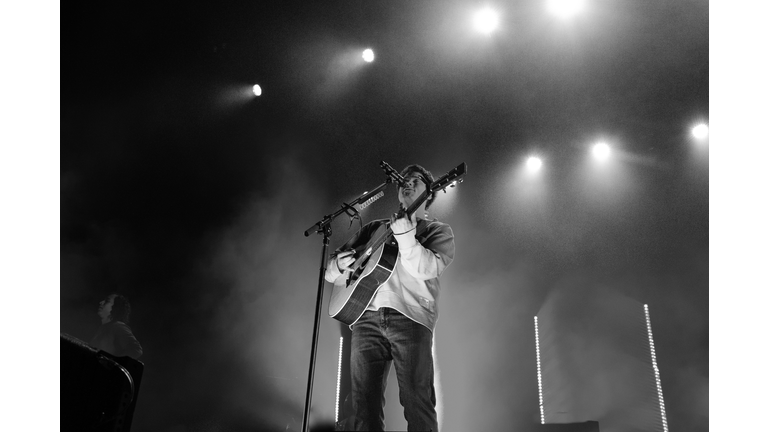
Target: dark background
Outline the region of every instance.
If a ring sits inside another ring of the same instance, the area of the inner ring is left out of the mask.
[[[552,291],[598,287],[649,305],[670,430],[708,431],[709,347],[709,146],[690,137],[690,127],[709,118],[709,14],[707,1],[590,1],[588,10],[568,23],[556,19],[537,1],[496,2],[503,24],[489,37],[472,31],[469,20],[480,3],[460,1],[202,2],[121,3],[66,6],[61,50],[60,331],[88,341],[98,327],[97,302],[112,291],[126,294],[133,304],[132,329],[145,348],[145,373],[134,422],[134,431],[282,430],[300,427],[310,349],[321,242],[319,236],[305,238],[302,232],[321,217],[386,179],[377,164],[383,159],[398,169],[410,163],[421,163],[438,176],[464,161],[469,168],[465,182],[437,200],[434,215],[454,227],[457,257],[442,279],[441,318],[434,338],[441,379],[444,430],[513,430],[535,423],[539,418],[533,319]],[[325,314],[324,304],[312,414],[313,423],[333,420],[339,325]],[[397,199],[392,191],[361,213],[365,222],[392,213]],[[612,144],[614,157],[604,165],[594,163],[589,147],[600,138]],[[339,246],[356,228],[341,218],[335,223],[331,247]],[[545,163],[536,178],[524,174],[525,159],[535,152]],[[369,46],[377,59],[366,65],[358,57]],[[265,90],[260,98],[248,94],[256,82]],[[389,416],[387,426],[405,428],[400,419]],[[398,405],[393,392],[387,408]]]

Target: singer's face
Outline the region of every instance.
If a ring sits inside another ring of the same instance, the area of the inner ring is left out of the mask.
[[[426,185],[422,176],[417,173],[413,173],[405,176],[405,183],[404,187],[398,189],[398,199],[406,208],[412,204],[422,193],[426,191]]]

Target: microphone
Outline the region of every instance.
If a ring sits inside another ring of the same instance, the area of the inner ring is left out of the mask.
[[[390,178],[401,187],[404,187],[405,181],[404,177],[401,175],[388,164],[384,161],[381,161],[380,164],[381,167]]]

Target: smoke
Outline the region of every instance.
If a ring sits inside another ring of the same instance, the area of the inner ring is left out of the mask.
[[[551,293],[538,315],[539,319],[544,408],[547,423],[563,423],[596,420],[608,430],[653,429],[662,421],[643,308],[642,304],[607,288],[600,287],[586,279],[569,279],[561,282]]]
[[[227,289],[216,305],[212,325],[222,349],[241,369],[227,391],[232,402],[254,415],[268,413],[275,422],[300,422],[306,387],[306,372],[309,363],[319,256],[319,243],[303,237],[303,231],[323,214],[320,204],[323,200],[295,159],[285,157],[270,165],[264,176],[279,186],[261,195],[254,195],[241,205],[242,209],[229,225],[213,238],[208,276]],[[336,377],[321,373],[315,381],[315,387],[333,386]],[[318,360],[317,369],[324,368],[325,362]],[[323,329],[331,325],[326,318]],[[318,355],[325,355],[325,348]]]
[[[531,342],[533,315],[530,311],[536,301],[536,265],[529,259],[511,254],[507,244],[498,240],[498,233],[473,223],[474,216],[467,210],[453,214],[448,222],[452,225],[456,238],[456,258],[441,277],[441,295],[440,316],[435,333],[437,357],[439,361],[444,410],[441,431],[481,430],[509,430],[513,426],[526,426],[532,423],[531,414],[535,412],[537,402],[534,393],[525,391],[526,386],[535,389],[535,357],[527,358],[533,350]]]

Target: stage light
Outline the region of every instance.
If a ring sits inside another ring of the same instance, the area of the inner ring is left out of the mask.
[[[577,13],[582,10],[584,4],[583,0],[549,0],[547,4],[549,11],[558,16],[565,19],[569,18]]]
[[[488,34],[492,32],[497,28],[499,19],[498,18],[498,14],[492,10],[487,8],[476,13],[474,17],[474,23],[475,29],[483,33]]]
[[[707,137],[708,135],[708,126],[705,124],[699,124],[692,129],[692,133],[695,138],[699,139],[703,139]]]
[[[530,171],[535,172],[539,171],[542,165],[542,162],[540,158],[533,156],[529,157],[526,163],[527,166]]]
[[[648,305],[644,304],[644,309],[651,357],[655,378],[660,409],[661,418],[663,430],[664,432],[668,432],[668,428],[665,408],[659,370],[657,365],[657,361],[653,338]]]
[[[541,366],[541,359],[539,339],[538,318],[537,316],[534,316],[535,334],[536,357],[537,365],[537,375],[539,395],[539,405],[541,420],[541,424],[545,424],[544,406],[543,397],[542,379]]]
[[[258,85],[254,85],[252,89],[253,93],[255,96],[259,96],[262,94],[262,90],[260,86],[257,84]]]
[[[339,419],[340,390],[341,382],[342,365],[343,343],[343,337],[340,337],[339,348],[339,357],[337,371],[336,401],[335,408],[335,421],[338,423]]]
[[[373,61],[374,59],[374,54],[372,50],[370,49],[365,49],[363,52],[362,57],[364,60],[365,61],[369,63]]]
[[[592,150],[593,154],[597,159],[602,161],[607,159],[611,153],[610,148],[607,144],[603,142],[599,142],[593,146]]]

